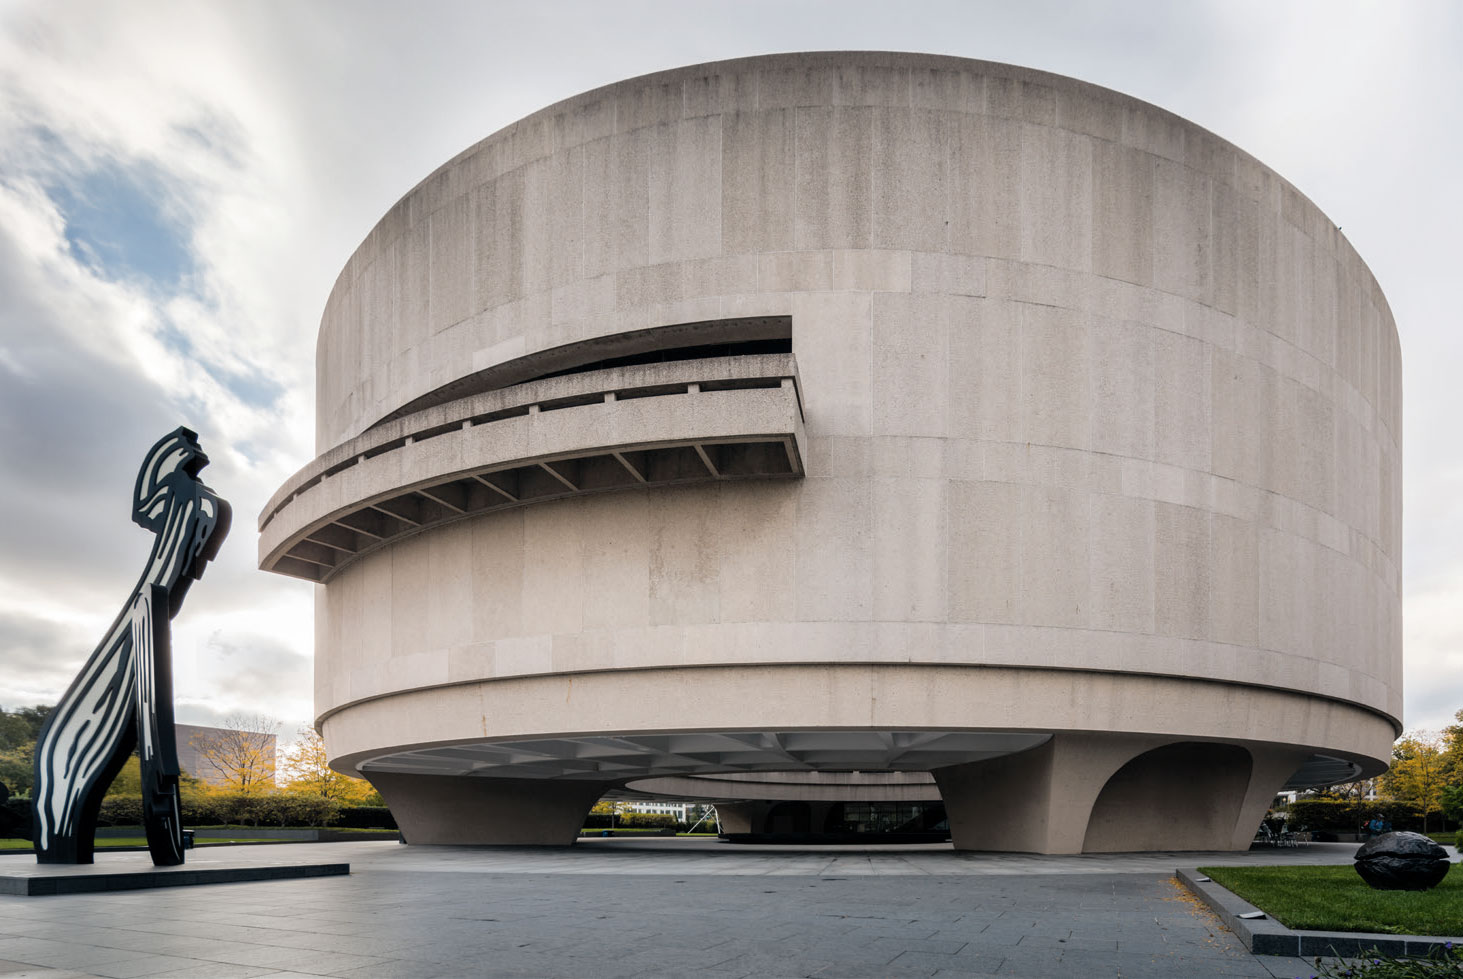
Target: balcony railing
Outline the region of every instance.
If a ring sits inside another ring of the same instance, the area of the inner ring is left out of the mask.
[[[422,530],[490,511],[592,493],[651,486],[733,479],[796,477],[803,475],[803,420],[795,362],[791,354],[769,354],[638,365],[549,378],[454,401],[385,423],[323,454],[292,477],[268,503],[259,520],[261,569],[323,582],[358,557]]]

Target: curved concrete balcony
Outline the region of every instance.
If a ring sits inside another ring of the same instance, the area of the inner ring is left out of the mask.
[[[260,517],[260,568],[322,583],[359,556],[426,529],[494,510],[587,494],[648,486],[732,479],[802,477],[804,424],[795,361],[791,354],[763,354],[628,366],[542,379],[440,405],[380,425],[328,451],[290,478],[268,503]]]
[[[1026,731],[706,731],[469,743],[388,753],[372,758],[359,767],[362,772],[560,780],[623,780],[624,797],[730,801],[748,800],[915,801],[940,797],[930,772],[943,767],[993,759],[1028,750],[1050,741],[1051,733]],[[1283,791],[1336,783],[1361,775],[1361,765],[1339,758],[1314,753],[1286,780]]]

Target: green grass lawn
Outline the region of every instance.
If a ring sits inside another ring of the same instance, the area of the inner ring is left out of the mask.
[[[1289,928],[1311,930],[1356,931],[1433,936],[1463,936],[1463,870],[1454,867],[1440,885],[1426,892],[1383,891],[1371,889],[1350,865],[1330,866],[1206,867],[1199,871],[1263,910]]]

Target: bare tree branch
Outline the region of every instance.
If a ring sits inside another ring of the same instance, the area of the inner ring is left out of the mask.
[[[247,793],[272,790],[275,786],[275,754],[276,732],[280,725],[273,717],[258,715],[231,715],[214,735],[196,735],[189,742],[198,752],[202,770],[198,774],[206,780],[232,790]]]

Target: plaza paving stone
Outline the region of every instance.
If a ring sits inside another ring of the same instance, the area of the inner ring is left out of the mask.
[[[288,979],[292,976],[381,977],[519,976],[880,977],[1257,977],[1309,975],[1304,959],[1255,957],[1171,879],[1174,868],[1205,863],[1349,863],[1354,844],[1240,854],[1144,854],[1067,857],[958,853],[945,846],[854,848],[741,847],[705,839],[589,839],[569,849],[418,847],[376,842],[238,848],[239,860],[349,861],[352,876],[79,895],[0,898],[0,977],[169,977],[176,979]]]

